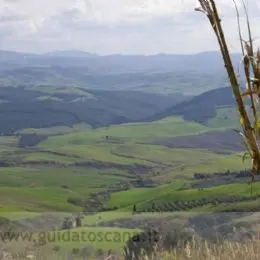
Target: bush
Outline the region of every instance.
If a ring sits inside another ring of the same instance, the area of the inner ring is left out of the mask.
[[[52,250],[56,252],[60,251],[60,247],[61,246],[55,245]]]
[[[72,250],[72,254],[75,255],[79,254],[80,250],[79,248],[73,248]]]
[[[95,255],[97,256],[95,257],[103,257],[105,253],[104,252],[102,249],[98,249]]]
[[[153,254],[156,254],[156,247],[159,247],[167,251],[170,251],[177,248],[184,246],[194,238],[197,236],[194,230],[190,228],[182,229],[181,227],[177,228],[171,230],[171,226],[166,226],[160,229],[149,229],[131,238],[126,244],[124,248],[124,252],[125,260],[133,260],[140,259],[142,251],[149,259]]]
[[[159,241],[158,232],[155,230],[150,229],[146,231],[141,233],[134,236],[129,240],[127,242],[124,248],[124,256],[125,260],[131,260],[140,259],[141,255],[142,251],[143,252],[149,257],[154,253],[155,246],[158,242]]]
[[[67,202],[74,205],[83,207],[85,204],[84,200],[83,200],[79,198],[68,198]]]

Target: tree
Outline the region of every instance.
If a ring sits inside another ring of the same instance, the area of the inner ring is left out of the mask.
[[[232,62],[225,35],[222,26],[218,10],[214,0],[198,0],[200,6],[194,10],[201,12],[206,15],[215,34],[220,48],[224,63],[230,82],[240,116],[240,123],[242,128],[242,132],[237,131],[242,137],[247,151],[244,156],[243,160],[248,154],[252,161],[252,182],[255,178],[255,175],[260,173],[260,122],[258,119],[259,114],[257,110],[257,104],[260,100],[260,48],[256,51],[254,49],[250,22],[247,8],[245,4],[244,0],[241,0],[244,11],[245,12],[248,37],[247,42],[243,39],[240,22],[240,15],[236,0],[233,1],[237,16],[238,31],[243,58],[242,56],[243,72],[246,79],[245,85],[246,89],[242,90]],[[246,110],[244,97],[249,97],[251,105],[250,111]],[[254,119],[250,122],[250,116]]]
[[[156,206],[154,200],[152,203],[152,212],[155,212],[156,210]]]
[[[137,210],[136,205],[137,204],[134,204],[133,209],[133,214],[135,214]]]

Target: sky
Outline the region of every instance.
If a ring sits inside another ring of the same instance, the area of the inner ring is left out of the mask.
[[[194,0],[0,0],[0,49],[38,53],[62,50],[80,50],[103,55],[118,53],[127,54],[144,54],[148,55],[159,53],[194,53],[205,51],[218,50],[216,39],[205,16],[201,13],[195,12],[194,8],[198,6],[198,1]],[[237,24],[234,7],[232,0],[216,0],[223,22],[231,51],[235,52],[239,51],[238,36],[236,28]],[[245,0],[248,5],[254,35],[257,42],[260,37],[260,0]],[[239,3],[240,0],[236,0],[239,5],[242,14],[242,7]],[[241,22],[245,21],[242,16]]]

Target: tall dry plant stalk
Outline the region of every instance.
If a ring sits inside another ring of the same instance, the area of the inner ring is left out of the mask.
[[[240,15],[236,0],[232,0],[237,14],[238,30],[242,54],[243,69],[246,80],[245,85],[246,87],[244,92],[242,92],[240,84],[233,65],[230,53],[217,7],[214,0],[199,0],[200,7],[194,9],[206,15],[217,38],[226,69],[237,105],[240,116],[240,121],[242,128],[242,132],[240,132],[248,154],[252,160],[252,180],[254,180],[256,175],[260,173],[260,125],[258,120],[257,105],[260,99],[260,50],[255,51],[254,49],[248,12],[247,8],[243,0],[241,0],[245,12],[248,37],[247,41],[243,41],[240,23]],[[251,106],[251,110],[247,111],[244,97],[249,97]],[[250,116],[252,119],[250,122]]]

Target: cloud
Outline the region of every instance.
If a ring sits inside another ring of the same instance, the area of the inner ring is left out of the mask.
[[[216,40],[205,17],[201,14],[194,11],[197,1],[193,0],[109,0],[47,0],[43,1],[37,0],[0,0],[0,24],[1,48],[33,52],[43,52],[61,49],[79,49],[100,54],[119,53],[142,53],[146,54],[168,52],[182,53],[197,52],[207,50],[213,50],[217,48]],[[235,10],[231,0],[218,0],[223,22],[232,50],[237,51],[239,46],[237,42],[238,36],[236,30],[237,23]],[[256,0],[248,0],[250,14],[252,18],[252,24],[255,34],[259,38],[260,12],[260,3]],[[242,5],[238,5],[242,15]]]

